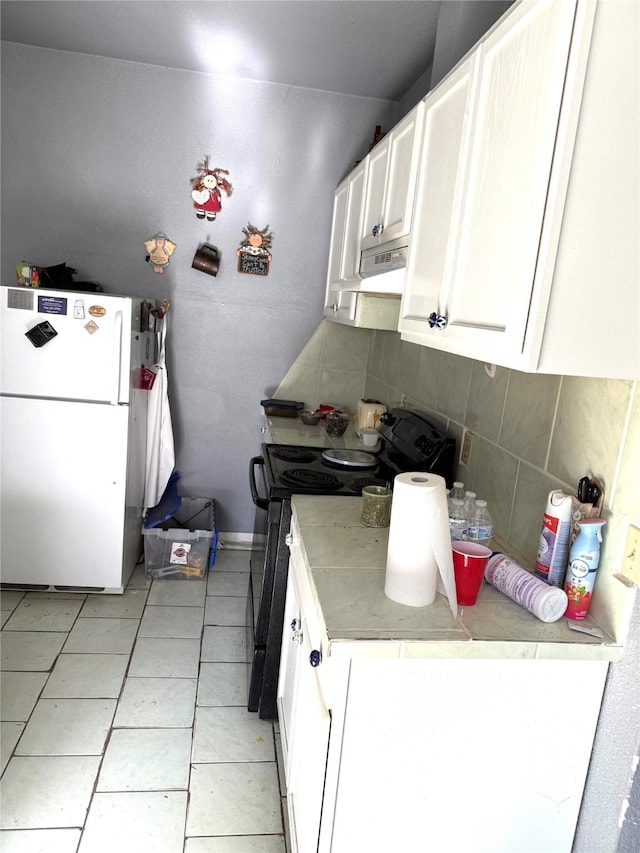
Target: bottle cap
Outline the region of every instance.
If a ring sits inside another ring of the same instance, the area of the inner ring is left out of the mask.
[[[535,614],[541,621],[549,623],[554,622],[561,618],[564,614],[568,605],[568,596],[560,587],[550,587],[546,590],[543,590],[535,601],[534,608]]]
[[[487,502],[488,501],[479,499],[477,500],[476,501],[476,505],[479,507],[483,508],[487,506]]]

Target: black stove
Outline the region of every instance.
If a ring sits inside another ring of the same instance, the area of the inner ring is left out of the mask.
[[[386,470],[375,454],[361,451],[337,451],[340,461],[330,458],[324,448],[301,447],[290,445],[262,445],[262,455],[265,465],[265,475],[271,499],[287,497],[293,494],[340,494],[359,495],[365,485],[385,485],[388,481]]]
[[[247,643],[250,671],[248,710],[258,712],[262,719],[277,720],[276,700],[289,554],[285,539],[289,532],[291,517],[291,496],[301,494],[357,496],[367,485],[386,485],[392,488],[396,474],[412,471],[422,471],[442,475],[451,488],[454,472],[455,440],[444,435],[425,415],[405,409],[392,409],[380,417],[380,448],[376,453],[294,445],[262,444],[261,455],[252,459],[250,465],[250,484],[256,515],[247,606],[248,639]]]

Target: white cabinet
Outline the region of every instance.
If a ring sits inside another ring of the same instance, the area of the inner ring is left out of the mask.
[[[417,171],[420,148],[423,104],[419,102],[375,147],[368,156],[369,161],[361,233],[361,249],[367,249],[391,241],[409,234],[411,229]]]
[[[423,148],[417,191],[415,219],[399,327],[403,339],[520,370],[624,378],[640,377],[638,270],[638,206],[627,190],[630,174],[637,174],[638,145],[620,146],[620,139],[638,139],[638,76],[628,72],[637,66],[637,47],[627,33],[637,32],[638,4],[598,4],[580,1],[524,0],[513,7],[464,61],[427,97]],[[608,248],[601,232],[611,239]]]
[[[335,290],[354,283],[358,286],[360,279],[359,271],[360,259],[360,235],[365,187],[367,174],[368,164],[364,159],[339,186],[335,192],[327,283],[328,289]]]
[[[398,296],[403,292],[404,269],[394,269],[385,274],[362,278],[360,271],[361,250],[393,242],[394,249],[410,233],[419,156],[423,105],[418,104],[372,151],[338,187],[335,194],[325,301],[325,316],[337,322],[396,331],[399,311],[399,298],[392,304],[338,296],[344,290]]]
[[[386,294],[373,294],[354,291],[339,290],[335,291],[327,287],[324,315],[332,321],[356,327],[397,331],[400,308],[400,297]]]
[[[288,581],[278,693],[278,707],[285,772],[288,814],[293,853],[305,853],[317,850],[322,806],[331,718],[324,701],[317,674],[317,666],[320,662],[320,651],[312,648],[309,625],[299,601],[294,578],[291,574]]]
[[[400,329],[404,336],[412,335],[420,344],[428,333],[428,318],[434,312],[445,314],[447,310],[444,283],[450,278],[454,255],[449,248],[449,235],[459,208],[463,183],[461,179],[462,169],[470,144],[470,101],[474,70],[477,74],[478,58],[476,53],[456,67],[437,89],[426,98],[418,198],[414,219],[414,229],[401,308]]]
[[[371,589],[384,583],[369,570],[342,568],[340,562],[323,560],[317,576],[326,580],[319,593],[304,543],[305,530],[313,543],[331,538],[344,513],[325,513],[326,522],[300,527],[294,503],[287,601],[278,696],[287,781],[287,804],[293,853],[387,853],[391,850],[436,850],[506,853],[536,849],[536,853],[570,852],[608,667],[604,659],[558,659],[558,648],[552,643],[551,652],[503,658],[505,643],[489,643],[483,654],[462,641],[432,641],[416,632],[415,640],[394,641],[414,609],[379,601],[379,592]],[[371,629],[357,629],[371,613],[376,613],[389,639],[372,639]],[[309,663],[313,651],[320,652],[315,667]],[[335,576],[335,583],[326,584],[328,571]]]

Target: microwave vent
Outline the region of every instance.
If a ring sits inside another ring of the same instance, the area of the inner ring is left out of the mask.
[[[390,245],[367,250],[361,253],[360,271],[360,275],[364,278],[371,276],[376,276],[391,271],[405,268],[408,254],[408,248],[407,244],[398,246],[390,244]]]

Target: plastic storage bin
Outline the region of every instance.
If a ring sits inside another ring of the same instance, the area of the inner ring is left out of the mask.
[[[154,579],[203,579],[210,567],[214,565],[217,545],[217,532],[215,524],[215,511],[214,500],[210,498],[192,498],[182,497],[181,506],[172,518],[163,523],[161,527],[143,528],[145,567],[146,577]]]

